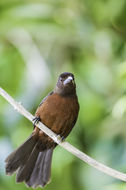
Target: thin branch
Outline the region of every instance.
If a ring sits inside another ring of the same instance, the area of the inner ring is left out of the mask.
[[[77,157],[91,166],[92,166],[98,170],[100,170],[102,172],[107,174],[108,175],[126,182],[126,174],[123,173],[113,169],[101,163],[90,157],[73,146],[70,143],[66,142],[61,142],[60,140],[54,132],[53,132],[43,124],[40,121],[39,123],[35,125],[49,136],[58,144],[69,152],[76,156]],[[16,110],[25,117],[33,123],[33,120],[34,116],[27,111],[21,104],[22,103],[17,102],[5,91],[1,88],[0,89],[0,95],[4,97],[14,108]]]

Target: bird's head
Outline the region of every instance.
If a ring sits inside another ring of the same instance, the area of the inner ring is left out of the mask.
[[[73,95],[76,93],[76,85],[74,80],[74,76],[73,74],[68,72],[65,72],[61,74],[60,75],[57,82],[55,89],[55,92],[59,94],[64,96]]]

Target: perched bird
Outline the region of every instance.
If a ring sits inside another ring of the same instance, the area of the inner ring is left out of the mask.
[[[50,181],[51,171],[51,165],[52,155],[53,151],[57,144],[49,137],[45,133],[35,126],[36,122],[40,121],[62,138],[66,138],[74,126],[76,122],[78,116],[79,108],[78,99],[76,93],[76,87],[74,79],[74,74],[66,72],[59,75],[58,81],[54,90],[45,97],[40,104],[37,109],[34,120],[34,129],[32,133],[26,141],[18,148],[7,157],[5,161],[6,163],[6,174],[11,175],[17,171],[16,180],[18,182],[24,182],[30,187],[36,188],[38,186],[44,187]]]

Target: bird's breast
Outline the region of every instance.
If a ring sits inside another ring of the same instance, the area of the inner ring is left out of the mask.
[[[58,134],[66,134],[67,129],[69,132],[73,126],[74,121],[77,119],[79,108],[77,97],[62,97],[57,94],[52,94],[54,95],[49,96],[45,102],[37,109],[36,115],[39,116],[40,116],[41,121],[49,128],[53,131]]]

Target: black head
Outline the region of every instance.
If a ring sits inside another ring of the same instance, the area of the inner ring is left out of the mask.
[[[60,75],[58,79],[57,86],[56,84],[55,92],[61,95],[65,96],[72,95],[76,94],[76,87],[74,79],[74,75],[73,74],[68,72],[65,72],[61,74]]]

